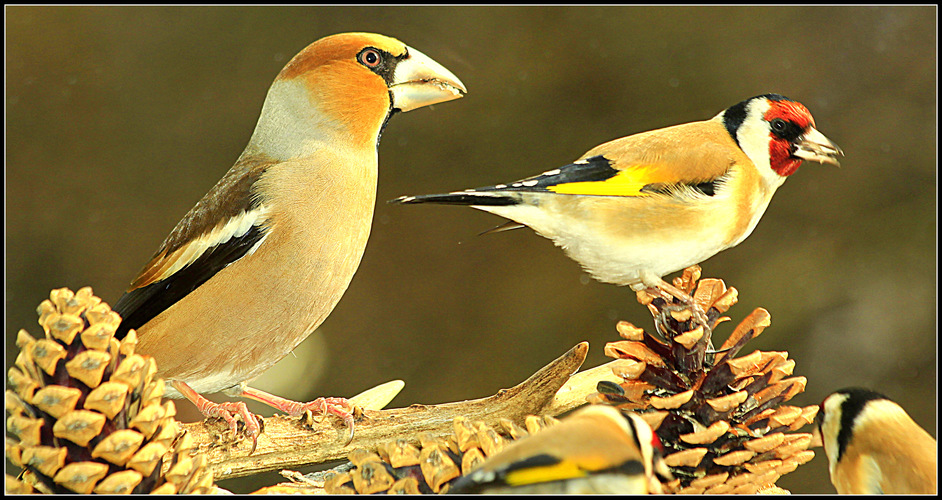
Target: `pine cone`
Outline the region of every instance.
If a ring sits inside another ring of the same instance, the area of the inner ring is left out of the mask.
[[[13,437],[7,437],[6,452],[9,461],[24,470],[17,479],[7,475],[6,490],[10,492],[77,493],[205,493],[212,489],[212,475],[202,455],[191,456],[192,440],[180,431],[172,401],[161,404],[165,381],[155,377],[156,365],[152,358],[135,354],[136,335],[133,329],[121,342],[112,337],[121,318],[86,287],[75,293],[66,288],[53,290],[37,311],[46,337],[36,340],[24,330],[19,331],[17,341],[20,353],[8,373],[11,388],[6,391],[7,428]],[[163,457],[169,452],[170,468],[161,475]]]
[[[348,457],[353,465],[351,469],[336,475],[326,481],[324,488],[328,494],[353,493],[365,494],[382,492],[415,494],[446,493],[452,480],[468,472],[486,458],[500,452],[507,442],[529,435],[557,422],[553,417],[528,416],[525,421],[526,429],[506,419],[501,420],[501,429],[495,429],[481,422],[472,423],[460,416],[453,420],[454,434],[441,438],[435,438],[425,434],[419,436],[420,443],[418,447],[403,439],[390,442],[376,452],[371,452],[361,448],[351,452]]]
[[[665,460],[677,479],[664,487],[667,492],[692,493],[753,493],[774,485],[778,478],[813,458],[814,452],[808,449],[812,434],[788,434],[813,421],[818,406],[800,408],[781,404],[803,391],[807,382],[804,377],[790,377],[796,362],[787,358],[787,352],[754,352],[746,356],[736,357],[745,344],[770,324],[768,311],[759,308],[740,323],[718,351],[712,352],[711,329],[731,318],[721,317],[737,300],[737,291],[716,279],[700,279],[700,267],[692,266],[673,284],[691,295],[707,314],[709,326],[694,325],[692,309],[676,300],[671,303],[638,291],[639,302],[648,306],[653,315],[658,336],[654,336],[626,322],[620,322],[616,329],[625,340],[607,343],[605,355],[624,360],[612,370],[625,381],[619,384],[601,382],[597,393],[589,396],[590,402],[602,402],[638,412],[655,430],[665,449]]]

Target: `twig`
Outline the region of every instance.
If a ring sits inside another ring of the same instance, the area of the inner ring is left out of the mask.
[[[264,420],[264,431],[259,437],[256,452],[247,457],[251,444],[246,439],[234,444],[219,444],[220,436],[226,433],[226,426],[220,421],[198,422],[184,425],[207,458],[217,480],[237,477],[269,471],[304,466],[342,459],[354,448],[375,449],[379,445],[400,437],[417,444],[419,432],[443,437],[453,431],[453,417],[461,415],[472,421],[479,420],[495,427],[503,417],[519,422],[527,415],[558,414],[582,404],[586,395],[593,390],[574,389],[564,390],[561,398],[557,398],[557,393],[584,362],[588,349],[588,342],[581,342],[564,354],[515,387],[501,390],[487,398],[434,405],[412,405],[406,408],[382,410],[364,410],[361,418],[357,421],[355,438],[350,445],[344,446],[346,428],[338,421],[330,419],[315,423],[313,428],[306,428],[300,419],[277,415]]]

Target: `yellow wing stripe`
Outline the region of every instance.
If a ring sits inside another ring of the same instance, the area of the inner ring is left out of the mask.
[[[643,165],[630,167],[607,179],[600,181],[575,182],[559,184],[547,187],[548,190],[562,194],[609,196],[649,196],[641,191],[644,186],[654,183],[671,182],[669,176],[665,174],[664,169],[654,165]]]
[[[505,481],[509,486],[516,486],[547,482],[568,479],[583,477],[587,476],[587,471],[580,467],[575,463],[571,461],[563,461],[556,464],[546,466],[530,467],[513,471],[506,474]]]

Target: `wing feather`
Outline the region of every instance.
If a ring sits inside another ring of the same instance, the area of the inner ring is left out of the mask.
[[[185,216],[163,242],[160,248],[131,284],[128,290],[115,304],[113,309],[124,318],[116,334],[120,339],[130,329],[139,327],[181,299],[221,270],[253,250],[267,234],[266,223],[269,211],[253,191],[253,187],[265,171],[275,162],[265,157],[254,156],[240,159],[229,171]]]
[[[751,162],[717,119],[678,125],[621,138],[600,145],[587,152],[582,159],[601,156],[609,160],[612,166],[618,173],[598,184],[567,187],[571,192],[581,188],[580,194],[593,194],[631,196],[640,196],[656,194],[670,194],[679,195],[690,194],[689,188],[703,195],[711,196],[728,175],[733,166]]]
[[[729,177],[730,170],[738,163],[750,161],[717,120],[711,120],[680,125],[617,139],[596,147],[571,164],[531,177],[507,184],[500,184],[441,195],[407,197],[396,201],[409,203],[428,202],[489,205],[508,204],[507,199],[494,196],[500,193],[543,192],[578,195],[639,197],[661,195],[683,198],[713,195]]]

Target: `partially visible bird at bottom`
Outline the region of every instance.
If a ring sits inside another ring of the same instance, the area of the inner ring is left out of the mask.
[[[353,437],[354,423],[349,402],[343,398],[320,398],[307,403],[294,402],[250,387],[246,384],[288,354],[321,324],[343,295],[359,264],[369,236],[375,203],[379,138],[392,114],[459,98],[467,92],[459,79],[431,58],[393,38],[370,33],[347,33],[324,37],[305,48],[288,62],[270,86],[251,140],[233,167],[181,220],[113,308],[124,318],[115,336],[123,338],[135,329],[139,340],[137,352],[155,357],[159,375],[169,382],[167,397],[187,397],[204,415],[224,418],[235,434],[239,414],[255,451],[261,424],[242,402],[213,403],[200,394],[220,392],[254,399],[296,416],[308,411],[330,413],[343,419]]]
[[[775,93],[753,97],[734,105],[709,120],[688,123],[627,136],[597,146],[572,163],[523,180],[442,194],[403,196],[390,202],[407,204],[426,203],[467,205],[512,220],[492,231],[527,226],[554,242],[598,281],[629,286],[634,290],[649,289],[669,300],[674,297],[693,308],[699,322],[707,327],[705,314],[687,293],[662,280],[662,276],[701,262],[723,250],[739,244],[752,233],[778,187],[799,168],[803,160],[837,165],[842,150],[817,130],[812,116],[805,105]]]
[[[661,483],[674,478],[662,458],[663,449],[656,435],[647,423],[636,414],[601,404],[593,404],[578,409],[555,425],[509,444],[500,453],[488,458],[479,466],[453,482],[447,493],[528,494],[592,494],[615,493],[629,494],[662,493]]]
[[[901,406],[883,395],[868,389],[848,388],[834,392],[825,398],[816,417],[812,446],[823,446],[828,460],[830,479],[839,494],[937,494],[937,470],[938,449],[936,440],[915,422]]]

